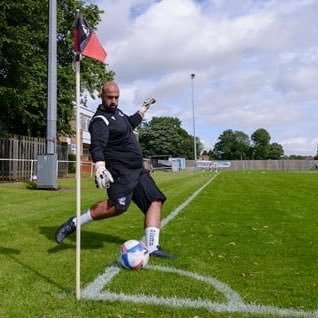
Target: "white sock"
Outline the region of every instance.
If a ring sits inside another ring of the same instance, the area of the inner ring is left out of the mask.
[[[149,252],[150,253],[158,249],[160,229],[156,227],[147,227],[145,229],[146,245]]]
[[[81,225],[83,225],[92,221],[93,220],[91,214],[90,209],[87,209],[89,210],[85,213],[83,213],[80,217],[80,221]],[[75,224],[76,225],[77,218],[75,217],[73,220],[73,221]]]

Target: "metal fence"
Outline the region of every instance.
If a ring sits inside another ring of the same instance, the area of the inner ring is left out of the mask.
[[[318,169],[318,160],[289,160],[282,160],[244,160],[230,161],[230,166],[225,169],[240,170],[258,170],[262,169],[267,170],[314,170]]]
[[[297,171],[306,170],[318,170],[318,160],[291,160],[286,159],[282,160],[234,160],[210,161],[206,161],[211,163],[211,167],[214,169],[235,170],[293,170]],[[194,160],[186,160],[186,168],[194,168],[195,164]]]
[[[5,182],[28,181],[37,181],[37,159],[16,159],[0,158],[0,167],[6,163],[12,166],[16,163],[16,167],[22,167],[21,163],[23,163],[23,170],[17,171],[12,170],[12,171],[7,172],[3,176],[0,169],[0,182]],[[70,163],[75,165],[76,161],[57,160],[57,165],[58,177],[62,177],[66,176],[68,172],[68,167]],[[81,161],[81,172],[88,173],[92,176],[93,174],[94,165],[93,162],[87,161]]]
[[[222,169],[227,170],[293,170],[297,171],[306,170],[318,170],[318,160],[291,160],[286,159],[282,160],[225,160],[216,161],[200,160],[195,161],[193,160],[185,160],[185,169],[191,170],[195,169],[202,170],[218,170]],[[167,160],[153,159],[148,159],[151,166],[152,170],[172,170],[172,162]]]
[[[20,181],[31,180],[36,177],[37,169],[37,158],[39,154],[45,154],[46,148],[46,140],[43,138],[36,138],[21,136],[12,136],[7,138],[0,138],[0,181]],[[221,169],[240,170],[254,170],[258,169],[273,170],[318,170],[318,160],[287,160],[247,160],[225,161],[221,162],[217,161],[212,162]],[[70,163],[74,165],[74,162],[68,160],[68,149],[67,144],[57,144],[58,164],[58,178],[67,175]],[[150,162],[154,168],[169,168],[171,171],[171,162],[161,162],[161,159],[156,162]],[[92,175],[93,165],[91,162],[82,161],[81,168],[81,172],[90,172]],[[194,169],[195,163],[193,160],[186,160],[185,169]]]
[[[17,181],[30,180],[30,176],[32,177],[37,169],[37,156],[40,154],[44,154],[46,150],[46,140],[43,138],[37,138],[15,135],[5,138],[0,138],[0,181]],[[58,159],[66,161],[68,158],[68,152],[67,145],[63,144],[58,144],[57,147]],[[65,162],[61,162],[58,167],[58,175],[61,176],[67,174],[68,168],[68,164]]]

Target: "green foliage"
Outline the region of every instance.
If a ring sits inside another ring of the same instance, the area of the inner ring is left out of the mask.
[[[303,155],[299,155],[291,154],[293,155],[286,156],[284,157],[292,160],[307,160],[309,159],[308,156]],[[315,155],[314,160],[318,160],[318,156],[316,156]]]
[[[0,44],[0,103],[2,108],[0,115],[0,135],[13,134],[41,137],[46,136],[47,108],[47,73],[48,51],[48,1],[36,0],[16,1],[10,0],[0,2],[1,33]],[[72,68],[73,55],[72,50],[72,32],[74,28],[75,15],[76,9],[80,9],[94,28],[98,24],[100,11],[96,5],[85,5],[83,1],[63,0],[57,2],[57,58],[58,62],[57,71],[57,128],[58,134],[71,134],[70,121],[73,117],[73,110],[75,98],[75,74]],[[105,79],[113,77],[114,73],[107,71],[104,64],[88,59],[84,59],[81,64],[81,91],[87,90],[91,94],[100,90],[101,84]]]
[[[249,138],[244,132],[240,131],[225,130],[219,137],[217,142],[214,147],[212,155],[210,157],[215,159],[230,160],[236,160],[253,159],[257,160],[272,159],[279,159],[283,158],[284,154],[283,148],[280,144],[276,143],[270,144],[270,135],[265,129],[261,128],[255,131],[251,136],[251,141]]]
[[[270,140],[271,138],[266,129],[260,128],[255,131],[251,136],[251,138],[254,144],[253,151],[253,159],[269,159],[270,145]]]
[[[248,158],[248,155],[250,151],[250,144],[249,137],[244,133],[240,131],[225,130],[219,137],[219,141],[215,144],[214,151],[214,155],[217,159],[236,160],[240,160]]]
[[[48,3],[45,1],[34,1],[33,0],[20,2],[12,1],[2,1],[0,5],[1,19],[0,62],[0,103],[4,109],[2,109],[0,116],[1,127],[2,133],[11,133],[44,136],[44,130],[43,124],[35,125],[36,121],[40,121],[45,115],[44,107],[46,95],[46,71],[47,58],[44,53],[47,49],[47,38],[48,28],[47,24],[48,16]]]
[[[139,130],[139,139],[144,155],[147,157],[158,155],[165,155],[173,157],[183,157],[187,159],[193,159],[193,153],[194,149],[193,140],[193,136],[189,135],[181,126],[181,122],[178,118],[168,117],[153,117],[149,123],[144,123]],[[197,153],[200,153],[203,147],[199,139],[197,137]]]
[[[283,157],[284,153],[283,147],[280,144],[276,143],[271,143],[269,147],[269,158],[272,159],[281,159]]]
[[[252,142],[253,140],[254,145],[261,145],[265,146],[269,145],[271,137],[270,136],[270,135],[266,129],[260,128],[261,129],[257,129],[251,136]]]

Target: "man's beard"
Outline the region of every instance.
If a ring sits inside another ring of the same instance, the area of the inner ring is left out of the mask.
[[[105,105],[104,106],[104,107],[107,112],[111,112],[112,113],[116,111],[118,105],[114,104],[110,104],[109,106]]]

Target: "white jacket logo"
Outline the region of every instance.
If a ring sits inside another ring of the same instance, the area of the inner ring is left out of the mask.
[[[126,197],[122,197],[118,199],[118,203],[121,205],[125,205],[126,203]]]

